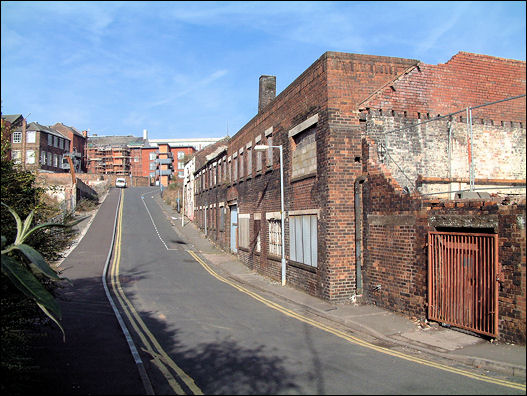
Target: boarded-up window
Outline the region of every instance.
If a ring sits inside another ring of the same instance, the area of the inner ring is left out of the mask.
[[[315,267],[317,267],[318,256],[317,255],[317,215],[303,215],[299,216],[289,216],[290,242],[290,259],[294,261]]]
[[[251,148],[248,148],[247,151],[247,175],[249,178],[252,174],[252,152]]]
[[[316,131],[316,126],[312,126],[307,129],[299,133],[293,137],[294,142],[294,146],[292,160],[292,178],[303,178],[309,176],[315,176],[317,171],[316,140],[315,141]]]
[[[249,227],[250,215],[248,214],[239,214],[238,217],[238,223],[239,247],[244,248],[249,248]]]
[[[225,229],[225,213],[226,209],[223,207],[221,207],[219,211],[219,231],[224,231]]]

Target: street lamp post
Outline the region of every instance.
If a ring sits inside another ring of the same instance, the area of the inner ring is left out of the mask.
[[[283,150],[282,145],[277,146],[265,145],[255,145],[254,150],[259,151],[264,151],[270,148],[278,148],[280,155],[280,172],[281,194],[281,278],[282,286],[286,285],[286,272],[285,249],[285,221],[284,198],[284,188],[283,165]]]

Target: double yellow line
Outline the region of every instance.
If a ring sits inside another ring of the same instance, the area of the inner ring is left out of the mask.
[[[217,279],[233,287],[259,301],[271,308],[276,310],[288,316],[335,335],[350,342],[382,353],[416,363],[450,372],[481,381],[511,388],[526,391],[526,385],[508,381],[484,376],[441,364],[429,361],[386,348],[375,345],[348,334],[335,328],[328,326],[295,312],[265,298],[223,277],[217,273],[207,264],[193,251],[186,250],[195,260],[201,264],[204,269]]]
[[[135,309],[133,305],[126,296],[121,286],[119,278],[119,273],[121,256],[122,234],[122,221],[124,190],[122,190],[116,231],[116,237],[112,264],[110,274],[110,281],[114,292],[125,315],[143,344],[142,350],[152,358],[152,362],[160,371],[167,380],[169,385],[177,395],[185,395],[186,393],[179,382],[182,382],[190,392],[195,395],[203,395],[203,393],[195,383],[193,379],[186,374],[168,355],[148,328]]]

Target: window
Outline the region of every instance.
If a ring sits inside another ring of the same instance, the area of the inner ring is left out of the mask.
[[[184,162],[180,161],[178,161],[178,169],[183,169],[184,167]]]
[[[261,221],[256,219],[254,221],[253,231],[254,229],[255,247],[255,251],[257,252],[261,252],[261,240],[260,235],[261,225]]]
[[[213,186],[217,185],[217,166],[215,163],[213,166]]]
[[[185,153],[181,151],[180,150],[177,154],[178,161],[179,160],[183,160],[185,156]]]
[[[47,156],[47,165],[50,166],[52,165],[52,153],[49,153],[48,151]]]
[[[235,157],[233,159],[233,181],[236,181],[238,178],[238,159],[239,158]]]
[[[149,169],[151,170],[155,170],[156,168],[156,164],[153,162],[152,161],[149,165]]]
[[[244,159],[243,150],[244,149],[240,150],[239,159],[239,175],[240,179],[244,179],[242,178],[246,175],[244,175]]]
[[[46,153],[45,151],[41,151],[40,156],[40,161],[41,165],[46,165]]]
[[[282,235],[281,228],[281,219],[269,219],[268,224],[269,254],[276,256],[281,256],[282,250],[282,243],[281,239]]]
[[[184,178],[184,171],[178,171],[178,177],[180,178]]]
[[[58,138],[57,136],[53,136],[53,145],[54,147],[58,147]]]
[[[50,134],[46,135],[48,136],[48,146],[52,146],[53,144],[53,136]]]
[[[19,150],[12,150],[12,158],[14,162],[18,164],[19,163],[21,162],[21,151]]]
[[[35,164],[35,150],[26,150],[26,164]]]
[[[219,216],[219,231],[224,231],[225,229],[225,216],[226,208],[224,207],[220,207]]]
[[[290,242],[290,259],[294,261],[315,267],[317,267],[318,258],[317,255],[317,215],[303,215],[299,216],[289,216]]]
[[[12,142],[15,143],[21,143],[22,139],[22,132],[13,132],[12,137]]]
[[[262,151],[256,151],[256,171],[257,173],[261,171],[262,169],[262,158],[263,154]],[[260,144],[261,138],[261,136],[257,136],[255,140],[255,145],[256,145]]]
[[[302,178],[310,176],[316,176],[317,171],[316,140],[315,141],[316,134],[316,130],[315,126],[312,126],[297,134],[293,138],[292,169],[292,173],[291,175],[292,179],[298,178]]]
[[[155,152],[151,152],[150,154],[149,152],[149,160],[152,161],[156,159],[156,154]]]
[[[244,248],[249,248],[249,227],[250,215],[248,214],[239,214],[238,217],[238,229],[239,247]]]
[[[252,151],[250,147],[247,150],[247,176],[250,177],[252,176]]]
[[[267,153],[267,166],[270,167],[273,165],[273,148],[271,147],[269,147]],[[273,144],[273,138],[270,134],[267,138],[267,145],[272,146]]]
[[[36,141],[36,132],[34,131],[26,131],[26,142],[29,143],[35,143]]]
[[[58,167],[58,156],[57,154],[53,154],[53,165],[54,167]]]

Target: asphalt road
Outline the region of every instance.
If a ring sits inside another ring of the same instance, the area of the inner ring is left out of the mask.
[[[115,296],[123,306],[122,310],[146,368],[153,390],[158,394],[393,394],[516,394],[521,392],[447,372],[356,345],[325,331],[300,321],[219,279],[195,258],[194,247],[184,236],[175,232],[156,200],[157,191],[151,188],[130,188],[123,191],[123,208],[113,265]]]

